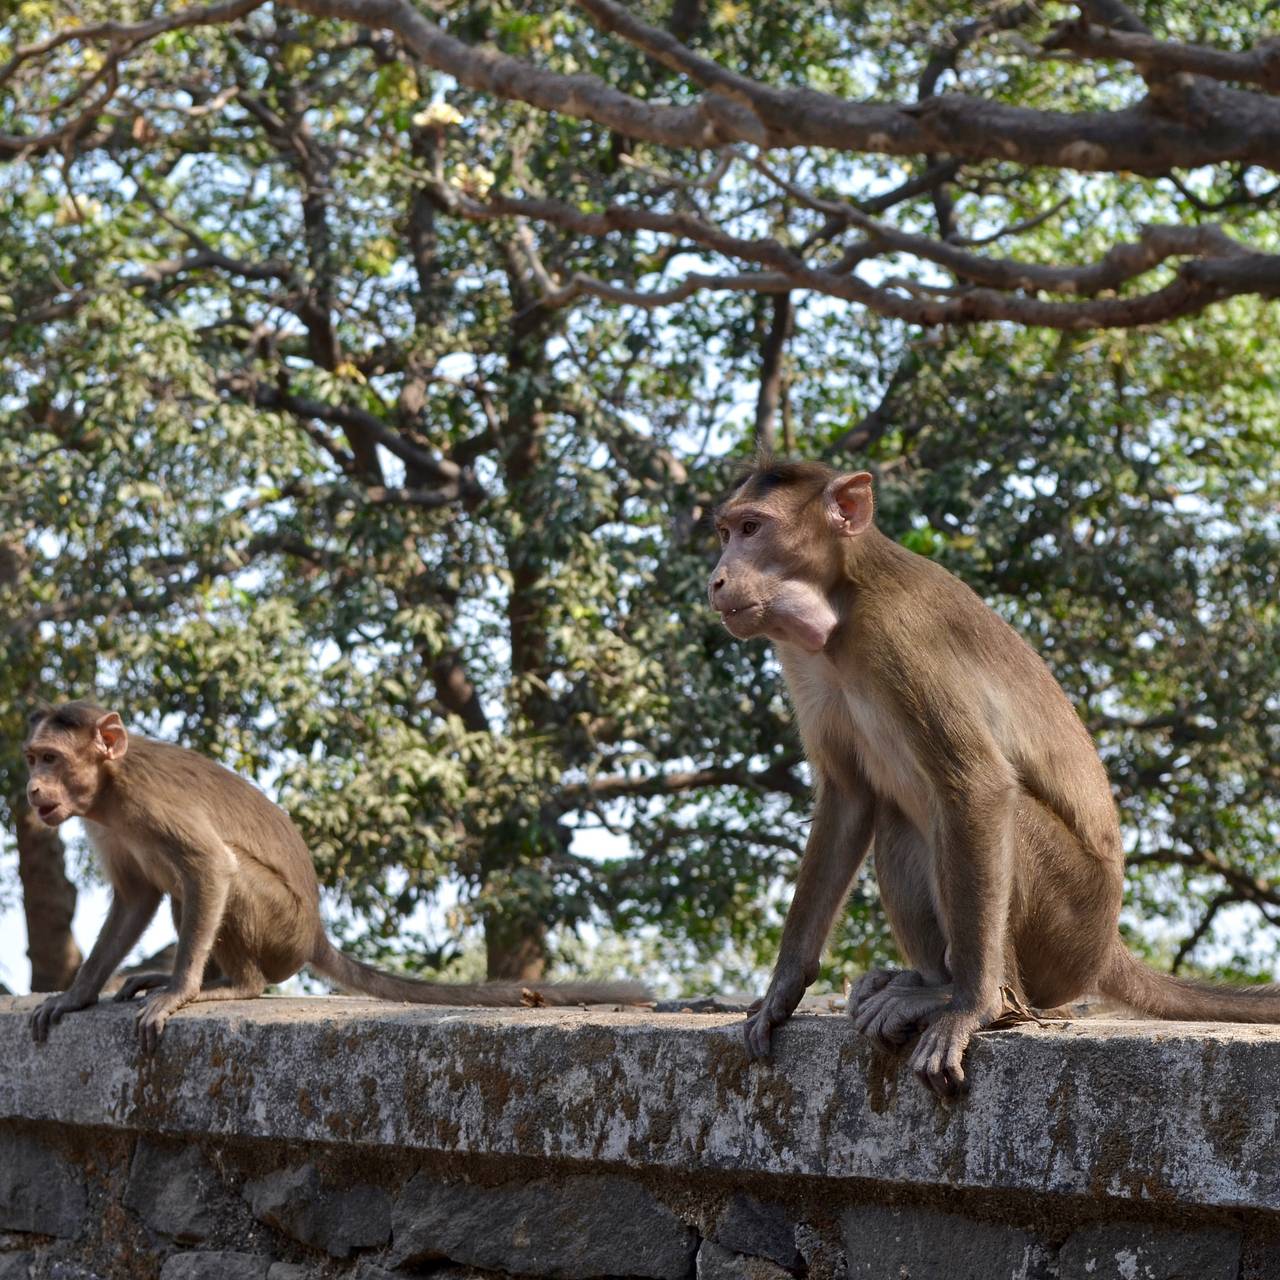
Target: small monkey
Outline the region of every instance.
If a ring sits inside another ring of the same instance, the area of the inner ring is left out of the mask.
[[[1088,732],[1042,659],[955,576],[876,530],[871,475],[840,474],[821,464],[762,460],[714,513],[723,552],[709,580],[709,600],[735,638],[767,637],[776,647],[815,784],[815,811],[771,982],[744,1025],[748,1055],[767,1057],[773,1031],[787,1020],[818,972],[821,951],[855,874],[873,841],[882,903],[907,969],[868,972],[850,992],[849,1011],[858,1029],[883,1049],[900,1046],[919,1034],[909,1065],[940,1096],[964,1086],[963,1055],[972,1035],[999,1017],[1009,998],[1047,1009],[1096,991],[1158,1018],[1280,1023],[1280,992],[1275,987],[1235,989],[1187,981],[1148,969],[1126,951],[1118,934],[1123,858],[1118,819],[1105,770]]]
[[[112,903],[98,940],[67,991],[45,1000],[31,1015],[33,1037],[40,1042],[65,1014],[94,1004],[106,982],[141,936],[166,894],[170,896],[179,941],[172,973],[130,976],[114,997],[125,1002],[150,991],[137,1016],[143,1048],[152,1052],[170,1015],[191,1002],[252,998],[308,965],[346,989],[386,999],[443,1005],[520,1006],[529,990],[547,1004],[642,1003],[650,999],[640,984],[437,984],[384,973],[339,952],[327,938],[319,915],[319,885],[305,842],[287,815],[247,781],[189,749],[128,734],[119,715],[86,702],[74,702],[34,713],[24,750],[29,769],[27,799],[46,825],[54,827],[74,816],[82,819],[114,892]],[[211,956],[225,976],[206,984],[202,979]]]

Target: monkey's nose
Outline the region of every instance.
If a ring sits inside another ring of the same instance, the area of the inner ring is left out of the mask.
[[[709,600],[712,606],[718,608],[716,601],[716,596],[720,589],[725,585],[726,577],[722,574],[710,580],[708,587],[708,592]]]

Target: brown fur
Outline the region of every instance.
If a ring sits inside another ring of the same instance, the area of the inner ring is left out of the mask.
[[[1070,702],[1040,657],[966,586],[938,565],[899,546],[874,528],[870,476],[839,474],[819,464],[763,461],[715,513],[725,549],[709,584],[712,602],[739,638],[762,635],[775,641],[815,780],[816,808],[773,979],[746,1026],[748,1051],[762,1057],[816,974],[822,948],[858,866],[873,840],[882,901],[908,970],[867,974],[850,994],[850,1013],[861,1031],[883,1046],[900,1045],[920,1031],[911,1066],[936,1091],[950,1094],[963,1084],[962,1054],[972,1033],[997,1018],[1009,997],[1046,1009],[1096,991],[1159,1017],[1280,1022],[1280,994],[1273,988],[1241,990],[1179,980],[1146,968],[1124,950],[1117,931],[1124,865],[1118,820],[1104,768]]]
[[[99,939],[68,991],[46,1001],[32,1015],[33,1034],[41,1041],[63,1014],[95,1003],[104,984],[140,937],[165,895],[170,896],[179,937],[173,974],[138,975],[127,980],[115,998],[126,1000],[155,987],[138,1015],[143,1044],[152,1049],[169,1015],[195,1001],[254,997],[309,965],[347,989],[387,999],[446,1005],[497,1005],[644,1002],[649,996],[638,984],[438,984],[386,973],[341,954],[325,936],[319,912],[319,888],[307,846],[287,815],[247,781],[191,750],[126,734],[118,716],[83,701],[35,713],[25,749],[31,773],[28,789],[30,803],[50,825],[81,816],[113,889],[113,902]],[[211,956],[226,977],[201,985]]]

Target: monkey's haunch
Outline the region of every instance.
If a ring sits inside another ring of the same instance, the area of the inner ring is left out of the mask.
[[[542,983],[538,982],[498,981],[473,984],[431,982],[388,973],[347,955],[322,938],[310,963],[313,968],[345,990],[388,1000],[450,1006],[514,1007],[540,1003],[560,1007],[587,1004],[637,1005],[651,1003],[652,997],[642,984],[635,982],[600,983],[594,982]]]

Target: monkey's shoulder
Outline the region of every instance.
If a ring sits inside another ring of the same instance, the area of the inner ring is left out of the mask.
[[[900,572],[880,577],[860,591],[849,614],[846,642],[855,645],[868,661],[869,668],[889,675],[904,667],[917,669],[924,676],[944,658],[963,660],[971,670],[986,670],[997,676],[1043,664],[1029,643],[964,581],[936,562],[900,547],[902,557],[898,562]]]
[[[123,778],[122,801],[132,827],[181,844],[188,837],[203,840],[211,833],[228,848],[240,846],[280,848],[310,860],[303,840],[286,813],[250,781],[194,750],[146,738],[129,754],[131,772]]]

